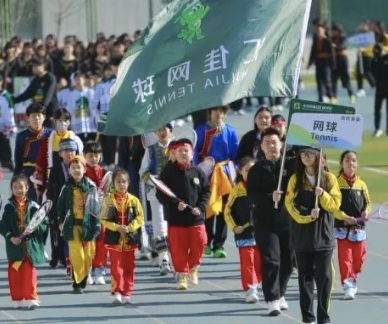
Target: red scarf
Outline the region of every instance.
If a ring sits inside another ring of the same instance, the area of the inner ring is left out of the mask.
[[[180,170],[186,170],[190,168],[191,167],[191,163],[184,164],[178,163],[180,162],[176,162],[177,165]]]
[[[356,181],[357,177],[355,174],[349,177],[350,176],[348,176],[343,172],[342,171],[342,176],[347,182],[349,186],[353,186],[354,182]]]

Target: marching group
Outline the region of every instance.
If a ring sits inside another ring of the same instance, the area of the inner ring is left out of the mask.
[[[102,149],[99,142],[80,139],[69,127],[73,116],[65,109],[58,109],[54,115],[55,130],[44,127],[45,106],[34,102],[27,109],[29,128],[17,134],[15,150],[15,174],[11,181],[12,196],[6,205],[0,225],[0,233],[5,237],[8,260],[8,275],[11,298],[19,308],[25,299],[31,308],[38,307],[36,266],[45,262],[44,249],[48,225],[52,250],[50,266],[54,268],[61,264],[68,267],[74,293],[82,293],[88,283],[105,284],[108,253],[110,261],[111,291],[115,304],[129,303],[134,286],[135,252],[138,248],[142,255],[151,255],[162,275],[174,272],[177,290],[185,290],[198,283],[199,269],[203,254],[221,258],[227,257],[224,247],[228,226],[234,233],[236,246],[239,252],[241,281],[247,302],[258,302],[260,285],[271,316],[275,316],[288,309],[286,289],[294,266],[298,268],[300,303],[303,323],[330,324],[329,304],[333,283],[333,253],[337,239],[338,258],[345,299],[354,299],[365,255],[365,226],[370,210],[370,201],[366,184],[356,175],[357,153],[346,150],[340,157],[341,170],[338,177],[328,171],[324,155],[317,149],[309,147],[292,147],[285,145],[286,121],[281,115],[274,115],[266,105],[259,108],[254,116],[254,129],[246,133],[239,142],[236,130],[224,121],[229,106],[211,108],[206,111],[209,120],[195,128],[196,140],[174,137],[174,124],[170,123],[156,130],[157,142],[144,148],[141,136],[118,138],[119,166],[113,171],[110,189],[103,198],[100,215],[92,215],[85,211],[85,193],[92,187],[99,186],[106,171],[100,166]],[[23,241],[18,238],[40,203],[47,199],[55,202],[46,222]],[[155,176],[179,198],[156,188],[150,179]],[[317,316],[313,310],[314,281],[318,292]]]
[[[113,302],[118,305],[129,303],[134,287],[135,251],[139,250],[140,258],[150,258],[152,265],[158,267],[160,275],[175,274],[177,290],[185,290],[198,283],[202,256],[228,257],[224,248],[228,228],[233,232],[239,255],[241,284],[248,303],[258,302],[260,289],[272,317],[289,308],[286,299],[288,282],[294,268],[298,271],[301,313],[303,323],[330,324],[329,305],[334,278],[333,253],[337,241],[339,270],[345,299],[354,299],[365,256],[366,224],[371,205],[366,184],[357,175],[357,153],[352,151],[344,151],[339,160],[341,171],[337,176],[328,171],[325,155],[319,150],[309,147],[292,147],[285,144],[286,120],[280,115],[273,115],[270,108],[262,104],[255,113],[253,129],[239,139],[234,127],[224,122],[229,106],[217,107],[193,114],[196,139],[174,136],[174,123],[169,123],[156,131],[157,142],[146,146],[142,136],[116,137],[99,134],[97,124],[99,116],[107,114],[109,109],[109,90],[114,82],[118,64],[131,42],[129,35],[106,39],[103,35],[85,51],[77,40],[69,37],[62,51],[57,48],[55,38],[50,34],[42,45],[39,40],[25,44],[17,37],[6,46],[7,58],[0,65],[3,69],[0,86],[3,91],[0,100],[0,163],[15,172],[11,182],[12,195],[5,207],[0,224],[0,233],[5,237],[8,262],[8,278],[11,298],[19,309],[26,300],[30,309],[39,307],[36,266],[48,261],[51,267],[65,266],[75,294],[82,294],[88,284],[104,284],[109,270]],[[108,170],[112,171],[111,186],[103,198],[100,215],[85,212],[85,196],[91,187],[99,187]],[[55,202],[46,221],[24,240],[19,238],[34,213],[46,199]],[[24,114],[13,114],[13,104],[32,99],[25,111],[28,128],[17,133],[13,161],[9,137],[24,118]],[[25,90],[13,97],[12,78],[26,75],[35,76]],[[154,175],[179,198],[173,197],[155,187]],[[313,308],[314,282],[319,293],[316,315]],[[51,256],[45,256],[44,247],[50,235]],[[231,108],[237,112],[241,109],[242,101],[231,103]],[[323,84],[319,83],[321,101],[324,94]],[[280,105],[280,98],[274,98],[276,107]]]

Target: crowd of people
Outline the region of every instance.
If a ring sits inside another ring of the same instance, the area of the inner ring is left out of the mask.
[[[85,49],[75,37],[66,37],[64,48],[58,49],[54,36],[47,36],[43,45],[39,39],[29,43],[14,37],[5,48],[6,56],[0,67],[3,72],[0,84],[3,91],[0,101],[0,163],[14,172],[11,182],[12,196],[6,205],[0,223],[0,233],[5,237],[8,262],[8,278],[11,298],[19,309],[26,300],[30,309],[39,307],[36,267],[48,259],[51,268],[66,267],[75,294],[82,294],[89,284],[105,284],[109,273],[113,302],[118,305],[129,303],[134,288],[135,250],[139,250],[140,258],[149,259],[162,276],[174,273],[177,290],[185,290],[198,283],[203,254],[224,259],[228,256],[224,248],[229,228],[233,233],[239,254],[241,284],[248,303],[258,302],[261,293],[268,306],[268,315],[275,316],[288,309],[287,296],[288,281],[294,269],[298,272],[302,321],[306,323],[330,324],[329,305],[333,283],[332,259],[336,240],[341,279],[345,299],[354,299],[365,256],[366,224],[371,205],[367,187],[357,174],[357,153],[347,150],[340,156],[341,172],[336,176],[328,170],[325,157],[319,149],[308,147],[292,147],[284,144],[287,128],[286,119],[272,110],[279,110],[282,98],[270,98],[272,109],[261,98],[253,120],[253,128],[240,139],[235,128],[224,121],[230,107],[238,113],[243,101],[194,113],[192,117],[197,141],[173,135],[175,127],[190,127],[173,121],[155,131],[156,142],[147,146],[143,136],[117,137],[99,134],[97,127],[98,118],[109,111],[109,90],[115,80],[118,65],[125,51],[139,34],[107,38],[102,35]],[[91,188],[99,186],[105,174],[112,170],[111,188],[103,198],[100,215],[85,213],[85,195]],[[25,240],[18,238],[38,206],[48,199],[55,202],[47,220]],[[15,132],[15,125],[27,122],[27,128],[17,133],[14,154],[11,149],[9,135]],[[173,198],[157,188],[152,180],[154,175],[179,197]],[[15,93],[15,77],[33,78],[19,93]],[[319,24],[313,50],[325,36]],[[317,288],[318,304],[316,314],[313,307],[314,280]],[[51,256],[45,255],[44,247],[50,235]],[[326,95],[331,99],[329,82],[325,73]],[[314,58],[319,79],[319,62]],[[25,103],[19,111],[13,105]],[[320,90],[320,101],[325,94]]]
[[[317,86],[318,97],[318,101],[323,102],[330,102],[334,104],[338,102],[338,82],[341,81],[342,86],[347,92],[350,104],[356,103],[356,96],[361,97],[365,97],[364,79],[367,80],[371,88],[375,89],[374,120],[375,131],[374,136],[379,137],[385,134],[381,128],[381,111],[384,100],[386,101],[386,134],[388,135],[388,38],[387,29],[381,21],[366,21],[360,24],[357,29],[357,33],[362,33],[373,32],[375,43],[362,47],[358,48],[356,66],[354,70],[355,77],[357,84],[357,93],[353,91],[351,83],[350,71],[352,68],[349,64],[349,58],[347,36],[343,28],[340,24],[335,23],[329,26],[316,18],[313,22],[315,30],[313,40],[310,56],[308,62],[308,67],[314,64],[316,69],[315,74]]]

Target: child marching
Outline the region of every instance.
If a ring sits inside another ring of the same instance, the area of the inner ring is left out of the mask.
[[[232,188],[231,176],[235,173],[234,166],[234,162],[236,158],[238,147],[238,141],[236,129],[223,121],[230,106],[225,106],[215,107],[208,110],[209,122],[199,126],[195,129],[198,139],[194,154],[194,162],[198,164],[206,160],[210,159],[215,162],[210,178],[211,194],[206,212],[206,219],[205,223],[207,235],[207,244],[204,251],[206,255],[212,255],[216,258],[225,258],[227,255],[224,247],[227,237],[227,228],[224,217],[223,211],[227,200],[227,196],[230,192]]]
[[[113,303],[118,305],[123,304],[130,303],[130,299],[134,285],[135,257],[135,252],[139,243],[138,229],[144,224],[144,214],[139,199],[128,193],[129,181],[129,175],[125,170],[119,169],[113,172],[112,176],[112,180],[114,187],[114,192],[107,195],[103,200],[100,217],[106,229],[105,236],[105,240],[106,246],[109,251],[111,263],[111,292],[114,296]]]
[[[102,149],[99,143],[90,141],[90,142],[85,143],[84,151],[84,155],[86,162],[86,171],[85,175],[96,184],[98,188],[104,176],[105,171],[99,164],[101,157]],[[105,281],[104,277],[106,274],[107,260],[108,252],[105,246],[105,227],[101,224],[101,230],[96,240],[96,249],[94,258],[92,264],[92,268],[91,277],[93,278],[90,283],[94,283],[98,285],[104,285]]]
[[[175,193],[179,195],[181,201],[174,200],[164,194],[160,191],[157,191],[156,198],[163,204],[168,225],[168,241],[173,267],[177,275],[177,284],[176,288],[179,290],[187,290],[189,280],[192,285],[198,285],[198,270],[201,263],[202,254],[207,241],[205,226],[205,212],[210,196],[210,188],[208,180],[205,174],[198,168],[192,165],[193,155],[193,147],[191,141],[187,139],[181,139],[175,142],[175,152],[176,162],[170,162],[164,169],[161,174],[159,179]]]
[[[353,300],[357,292],[357,282],[362,269],[366,253],[366,247],[365,242],[366,238],[365,223],[371,210],[371,203],[367,186],[356,173],[358,163],[356,152],[350,150],[342,152],[340,160],[341,169],[337,179],[342,195],[342,201],[340,210],[335,212],[335,230],[334,235],[337,240],[338,260],[339,269],[344,292],[344,299]]]
[[[158,258],[160,270],[160,275],[166,275],[172,271],[168,254],[167,235],[167,223],[164,218],[163,207],[157,199],[156,196],[156,190],[150,180],[150,175],[159,176],[165,166],[168,162],[168,149],[172,136],[173,125],[169,123],[155,132],[158,138],[157,143],[147,148],[144,155],[139,173],[141,177],[146,184],[146,192],[147,200],[149,201],[152,215],[152,225],[153,237],[156,251],[158,252]]]
[[[69,164],[69,171],[71,176],[62,189],[57,204],[57,212],[58,222],[64,238],[68,243],[69,255],[72,269],[73,287],[74,294],[82,294],[87,282],[89,271],[91,267],[95,251],[95,239],[100,230],[100,223],[98,219],[85,212],[85,195],[87,191],[95,185],[85,176],[86,166],[86,162],[82,156],[74,156]]]
[[[15,308],[22,308],[24,300],[28,302],[28,308],[33,309],[40,306],[40,302],[37,293],[37,271],[36,266],[45,263],[43,236],[48,224],[43,221],[34,232],[26,237],[23,241],[19,238],[28,224],[34,213],[39,207],[35,202],[27,198],[28,186],[28,179],[23,175],[17,175],[12,178],[11,183],[12,196],[9,200],[4,209],[2,220],[0,222],[0,234],[5,237],[8,263],[8,281],[11,297],[14,303]]]
[[[244,157],[239,164],[239,174],[236,180],[236,184],[230,194],[224,212],[226,222],[230,230],[234,231],[235,237],[235,244],[239,251],[240,267],[240,273],[243,290],[246,294],[246,303],[254,303],[259,301],[258,292],[258,287],[262,279],[262,269],[261,254],[256,244],[254,233],[254,229],[251,223],[251,212],[246,190],[246,184],[249,170],[255,163],[255,159],[248,157]]]

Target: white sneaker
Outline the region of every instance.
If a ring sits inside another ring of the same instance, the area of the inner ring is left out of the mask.
[[[88,274],[87,280],[87,284],[89,285],[93,285],[94,283],[93,279],[91,275],[92,274]]]
[[[379,130],[376,130],[373,135],[375,137],[379,137],[383,135],[383,132],[380,128]]]
[[[32,310],[39,307],[40,305],[40,301],[36,300],[29,300],[28,303],[28,309]]]
[[[105,280],[103,276],[96,276],[95,279],[94,283],[97,285],[104,285],[106,284]]]
[[[44,256],[46,261],[49,261],[51,259],[46,250],[44,250]]]
[[[357,292],[356,288],[347,288],[346,290],[345,288],[344,300],[354,300],[355,298],[356,292]]]
[[[284,297],[284,296],[280,298],[279,302],[279,306],[281,310],[288,310],[289,308],[289,306],[287,302]]]
[[[366,95],[366,93],[364,89],[360,89],[361,90],[358,90],[356,95],[358,96],[356,97],[365,97]]]
[[[129,296],[123,296],[122,299],[122,303],[125,304],[130,304],[131,302],[131,297]]]
[[[13,301],[13,308],[18,309],[23,308],[24,306],[24,305],[23,301]]]
[[[194,267],[190,269],[188,277],[189,283],[192,285],[198,285],[199,280],[198,279],[198,272],[199,266],[194,266]]]
[[[267,303],[268,305],[268,315],[271,316],[277,316],[281,314],[280,305],[279,300],[275,300]]]
[[[172,270],[168,262],[167,261],[163,261],[161,265],[160,266],[160,275],[163,276],[164,276],[172,272]]]
[[[114,296],[113,304],[117,305],[121,305],[123,303],[122,296],[120,293],[116,292]]]
[[[249,288],[249,289],[246,293],[246,297],[245,302],[248,303],[255,303],[259,301],[258,292],[256,287],[254,286],[253,286]]]

